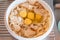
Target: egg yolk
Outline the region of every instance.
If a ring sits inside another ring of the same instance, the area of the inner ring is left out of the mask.
[[[32,22],[32,20],[27,18],[24,20],[24,22],[26,25],[30,25]]]
[[[20,10],[19,15],[24,18],[27,16],[27,11],[26,10],[25,11],[21,11]]]
[[[32,12],[28,12],[28,17],[27,15],[28,18],[33,20],[34,18],[34,13]]]

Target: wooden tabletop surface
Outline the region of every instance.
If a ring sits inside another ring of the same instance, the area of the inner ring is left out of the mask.
[[[7,30],[4,22],[5,18],[4,20],[5,16],[5,12],[7,8],[10,4],[12,1],[0,1],[0,40],[17,40],[11,36]]]
[[[4,24],[5,18],[4,20],[5,16],[5,12],[7,8],[10,4],[12,1],[0,1],[0,40],[18,40],[16,39],[10,35],[6,28],[5,23]],[[55,37],[54,32],[54,30],[52,30],[52,31],[48,37],[47,36],[46,40],[54,40],[54,35]]]

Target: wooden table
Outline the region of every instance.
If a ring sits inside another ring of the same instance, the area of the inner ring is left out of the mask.
[[[18,40],[16,39],[10,35],[6,28],[5,23],[4,24],[5,18],[4,20],[5,16],[5,12],[7,8],[10,4],[12,1],[7,1],[9,0],[5,1],[0,1],[0,40]],[[51,30],[53,31],[49,34],[51,35],[47,35],[49,36],[44,40],[54,40],[55,38],[54,30]],[[48,2],[52,8],[53,8],[53,7],[52,3],[51,4],[50,3],[50,1],[51,3],[53,1],[47,0],[45,1]]]

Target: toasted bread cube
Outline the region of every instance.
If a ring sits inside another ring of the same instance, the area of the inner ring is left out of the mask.
[[[32,20],[27,18],[24,20],[24,22],[26,25],[30,25],[32,22]]]
[[[19,25],[14,25],[14,31],[16,31],[17,32],[21,30],[19,29],[21,29]]]
[[[36,32],[30,29],[28,29],[24,31],[24,36],[29,37],[33,37],[34,34],[35,36]]]
[[[34,30],[37,30],[38,28],[38,26],[37,25],[33,25],[33,23],[30,27]]]
[[[34,13],[32,12],[28,12],[28,18],[33,20],[34,18]]]
[[[24,18],[27,16],[27,11],[25,10],[21,11],[20,10],[19,15]]]

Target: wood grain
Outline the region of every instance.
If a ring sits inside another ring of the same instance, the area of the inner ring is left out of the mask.
[[[7,8],[12,1],[0,1],[0,40],[18,40],[14,38],[13,38],[7,30],[5,25],[5,21],[4,23],[5,19],[4,20],[5,16],[5,12]]]

